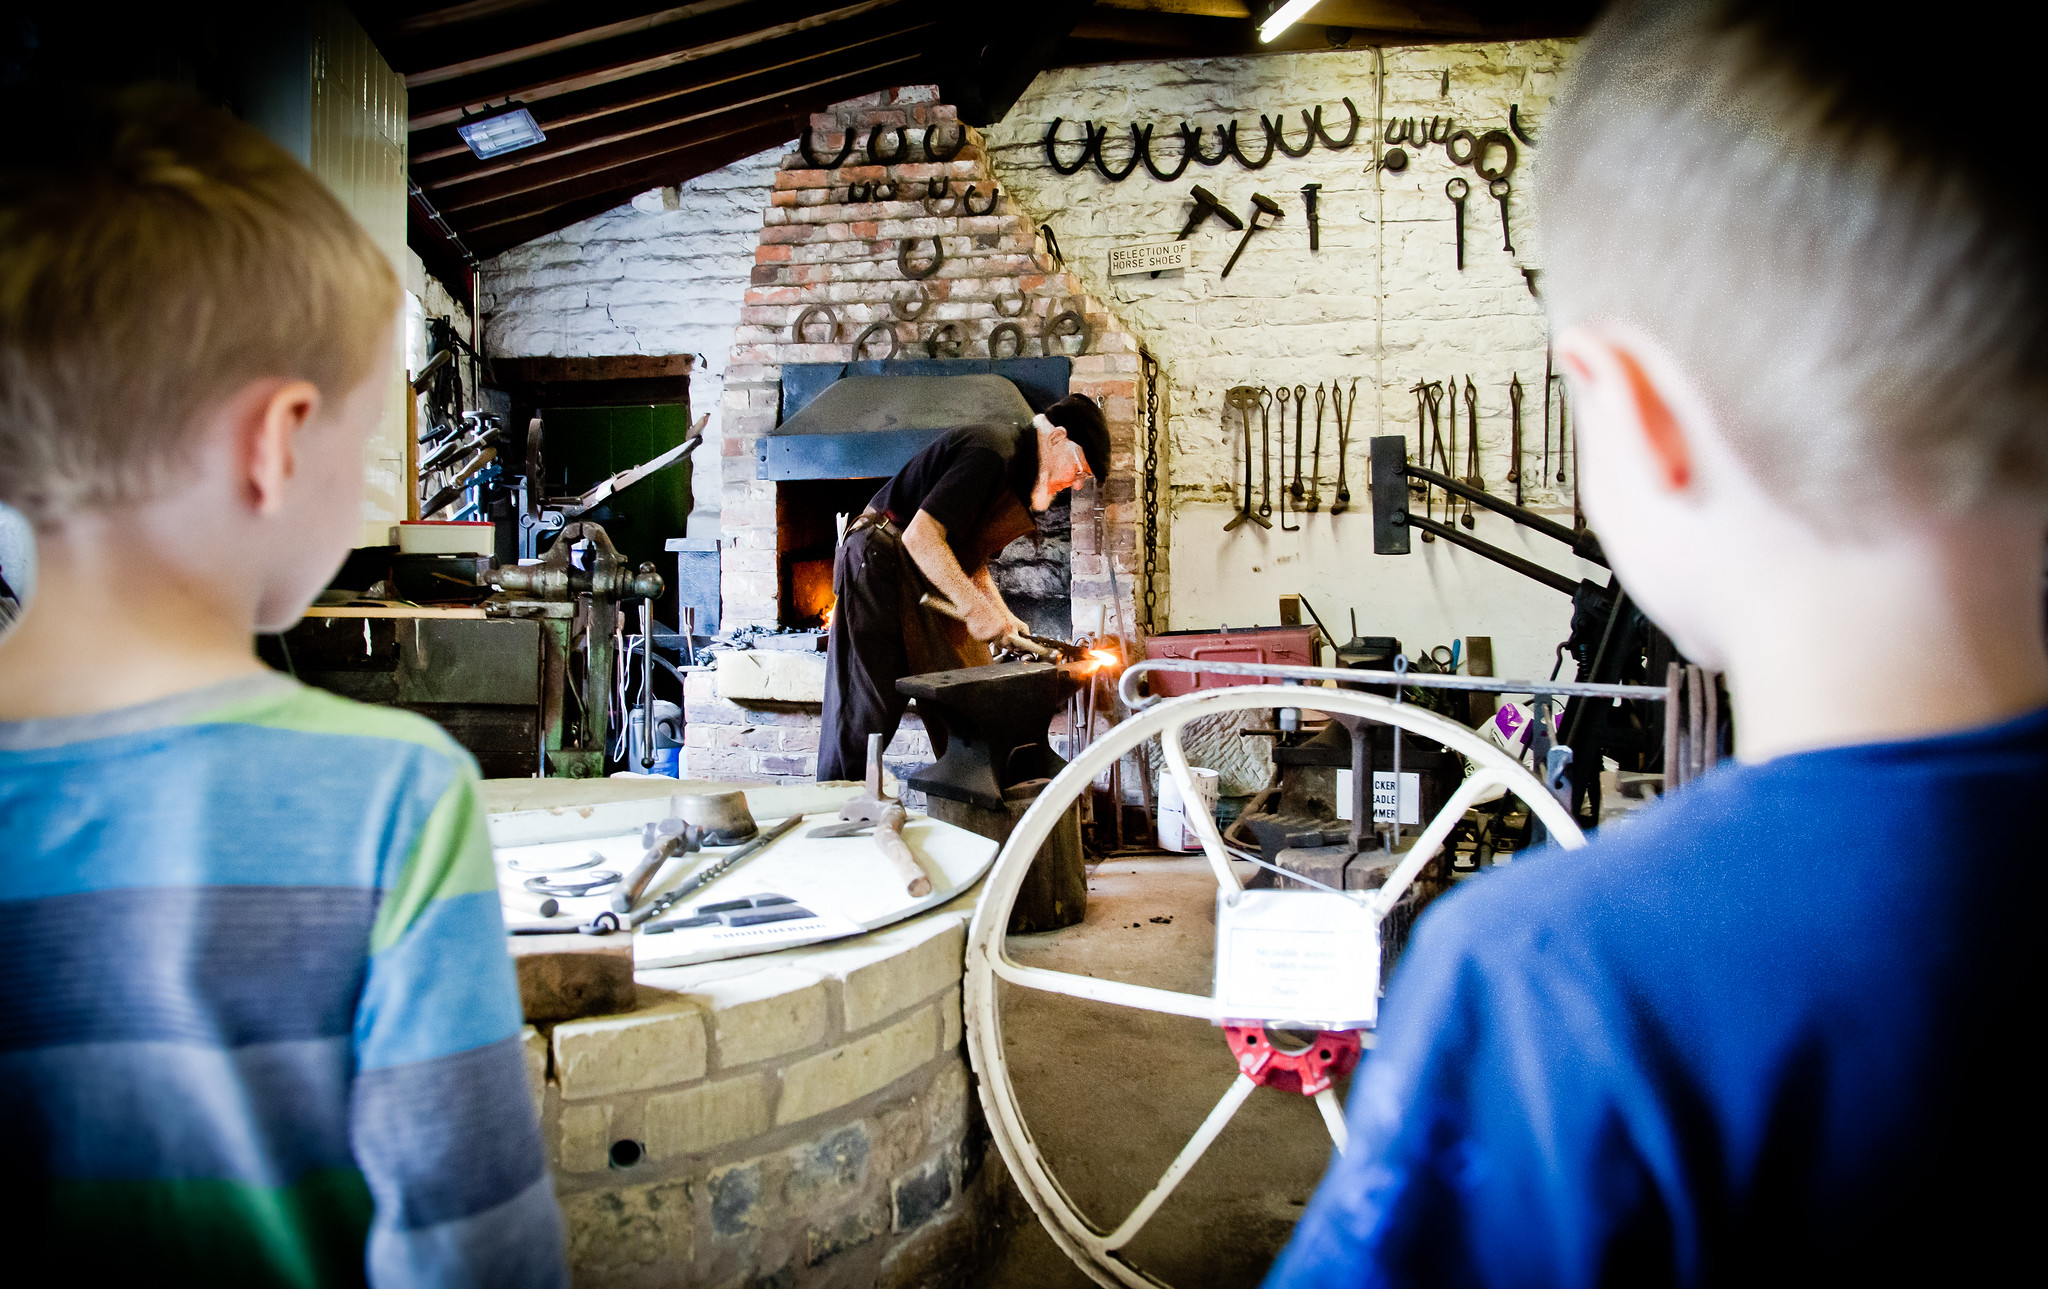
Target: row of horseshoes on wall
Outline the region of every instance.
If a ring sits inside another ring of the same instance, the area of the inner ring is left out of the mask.
[[[1070,306],[1047,315],[1039,334],[1045,356],[1086,354],[1093,339],[1093,329],[1079,310]],[[930,358],[963,357],[968,343],[967,327],[960,321],[938,322],[920,343]],[[985,339],[989,359],[1024,357],[1027,342],[1023,327],[1018,321],[999,321]],[[809,343],[804,330],[820,317],[830,327],[823,344],[837,344],[841,323],[830,304],[814,304],[802,310],[791,329],[791,343]],[[887,338],[889,348],[880,361],[895,359],[902,348],[895,324],[886,320],[869,323],[852,342],[851,361],[861,361],[870,340],[879,336]],[[919,283],[916,297],[891,301],[893,317],[915,324],[932,304],[930,292]],[[995,311],[1005,319],[1022,319],[1029,302],[1022,293],[994,300]],[[1079,347],[1070,351],[1058,342],[1069,336],[1079,338]],[[999,342],[1006,336],[1012,341],[1008,354],[999,353]]]

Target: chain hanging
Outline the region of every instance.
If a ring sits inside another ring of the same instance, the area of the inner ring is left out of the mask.
[[[1147,351],[1141,350],[1140,357],[1144,377],[1146,416],[1144,459],[1142,487],[1142,631],[1147,637],[1156,633],[1155,612],[1157,597],[1157,476],[1159,413],[1158,388],[1159,362]]]

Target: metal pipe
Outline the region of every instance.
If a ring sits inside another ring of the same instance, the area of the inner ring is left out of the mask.
[[[653,638],[652,634],[651,601],[643,599],[640,606],[642,657],[643,705],[642,754],[639,770],[644,773],[651,773],[654,760]]]
[[[1673,690],[1661,687],[1583,682],[1530,681],[1384,670],[1225,662],[1205,659],[1148,659],[1131,664],[1118,684],[1125,705],[1135,711],[1162,701],[1163,697],[1139,698],[1133,681],[1150,672],[1237,675],[1284,680],[1333,681],[1345,685],[1394,685],[1501,693],[1665,701],[1674,697]],[[1275,706],[1313,706],[1293,700]]]
[[[1411,514],[1407,516],[1407,525],[1436,535],[1569,596],[1578,593],[1578,581],[1497,547],[1451,526],[1430,518]]]
[[[1588,534],[1579,532],[1518,505],[1493,496],[1482,489],[1472,487],[1440,472],[1411,464],[1404,468],[1404,475],[1422,479],[1453,494],[1477,503],[1570,546],[1579,557],[1607,568],[1607,563],[1596,539]]]

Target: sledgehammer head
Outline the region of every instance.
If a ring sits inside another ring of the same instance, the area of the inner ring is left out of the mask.
[[[1194,185],[1191,191],[1194,209],[1177,240],[1185,240],[1205,221],[1212,217],[1218,218],[1234,230],[1241,230],[1244,222],[1225,206],[1217,196],[1200,185]]]

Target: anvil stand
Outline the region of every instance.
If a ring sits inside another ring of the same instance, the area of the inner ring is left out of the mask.
[[[921,717],[944,751],[937,761],[908,778],[908,787],[926,793],[928,815],[1002,843],[1065,761],[1052,750],[1048,737],[1050,721],[1078,685],[1072,676],[1057,664],[1005,663],[907,677],[896,682],[899,693],[915,700]],[[1008,928],[1012,934],[1046,931],[1077,924],[1085,917],[1087,886],[1078,800],[1068,811],[1039,852],[1020,891]]]

